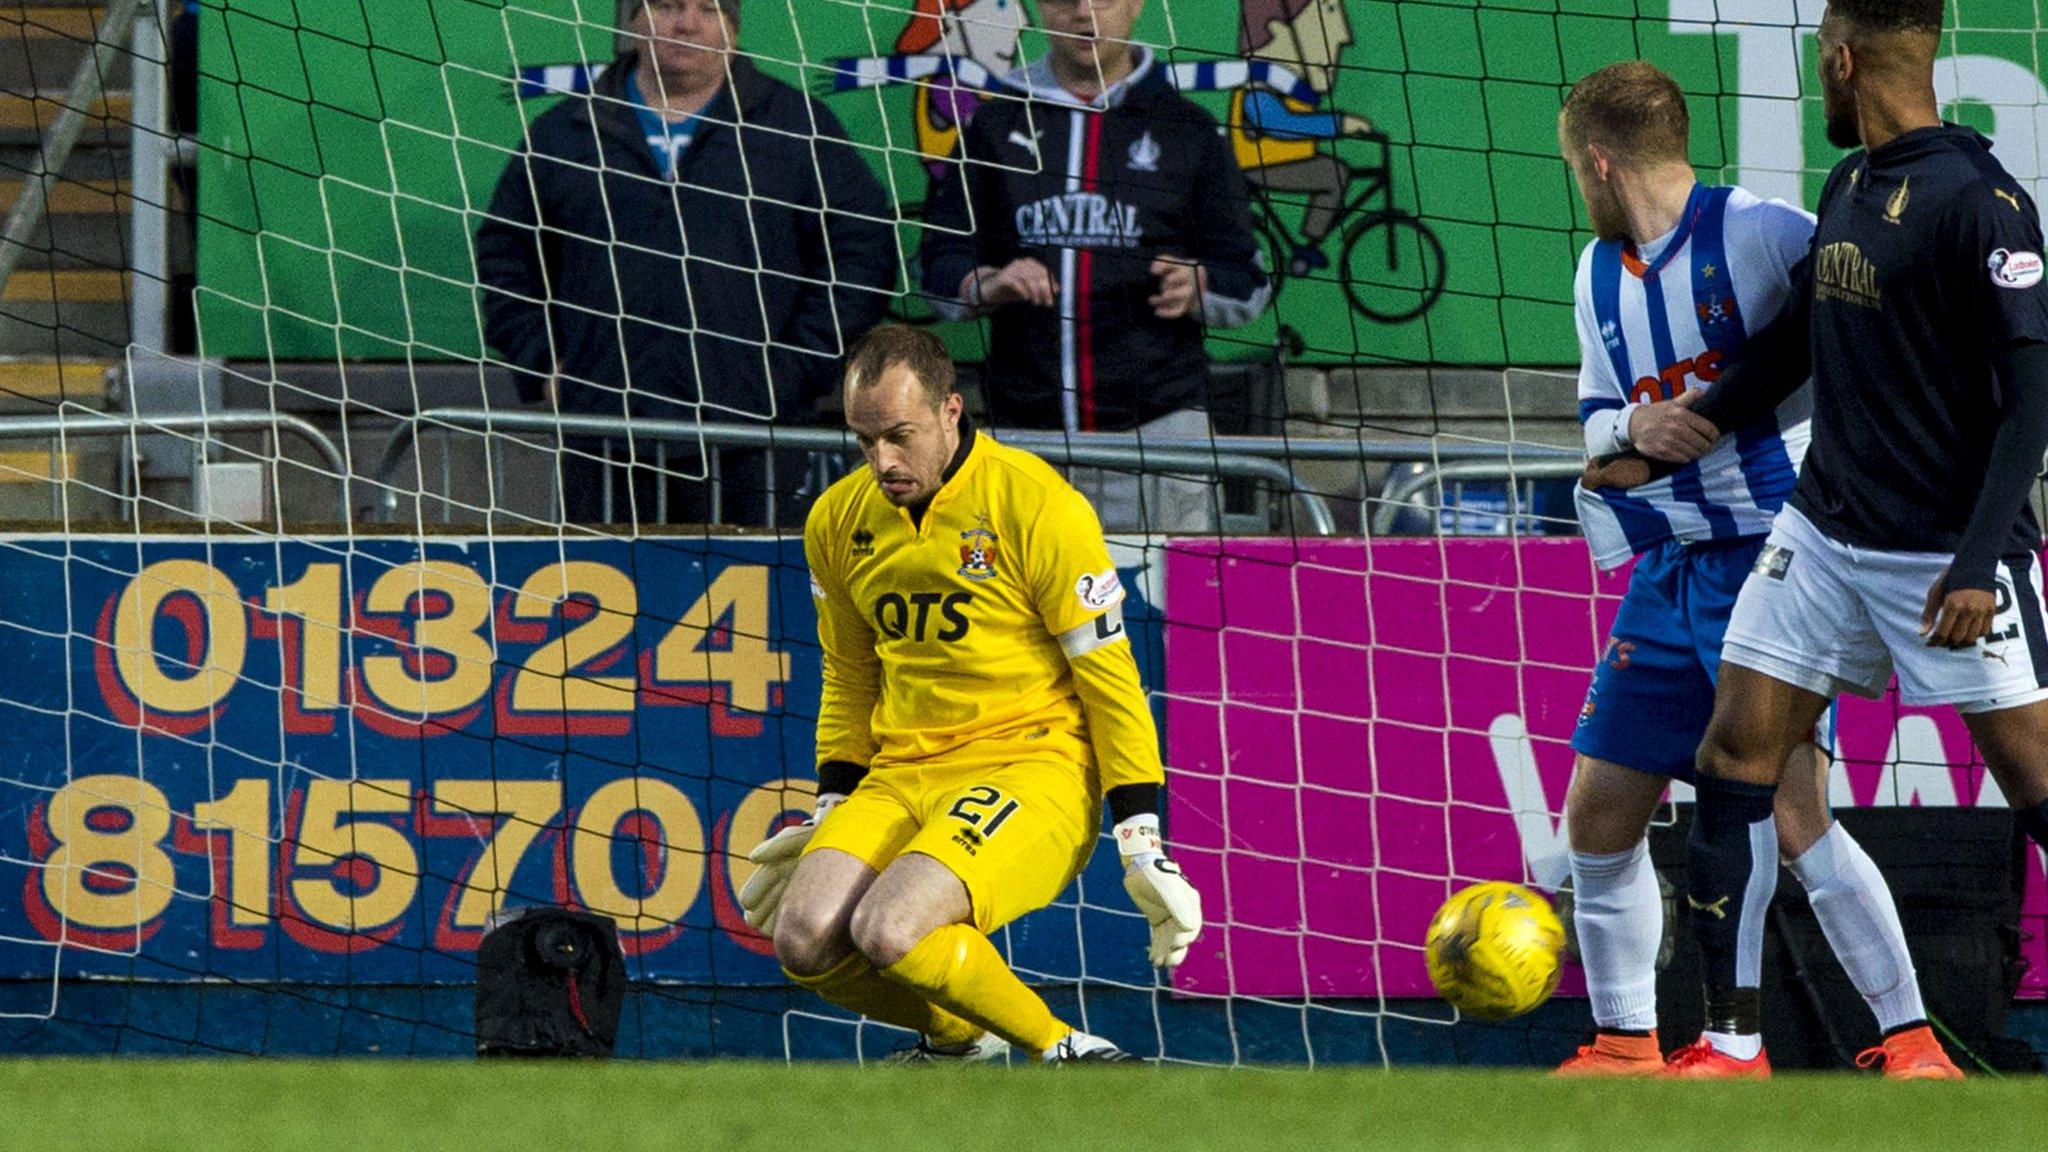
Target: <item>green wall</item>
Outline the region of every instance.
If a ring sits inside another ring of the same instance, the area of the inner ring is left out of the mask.
[[[207,0],[202,14],[200,300],[203,351],[214,356],[292,359],[471,359],[481,353],[468,236],[486,202],[522,115],[508,79],[521,66],[609,59],[612,0]],[[1694,160],[1709,179],[1750,179],[1754,166],[1801,169],[1776,191],[1812,198],[1835,153],[1821,137],[1816,100],[1738,100],[1745,62],[1754,74],[1782,54],[1786,81],[1812,90],[1812,38],[1792,71],[1790,40],[1709,28],[1675,32],[1664,0],[1491,0],[1485,3],[1325,0],[1342,4],[1351,32],[1324,106],[1371,117],[1392,139],[1393,198],[1443,240],[1448,267],[1443,296],[1420,320],[1384,325],[1357,314],[1329,271],[1287,281],[1267,319],[1215,340],[1220,356],[1273,345],[1280,324],[1297,336],[1300,360],[1559,365],[1577,360],[1569,308],[1572,261],[1588,236],[1554,140],[1554,115],[1568,82],[1607,62],[1642,55],[1671,70],[1694,97]],[[911,0],[745,0],[742,44],[785,78],[817,89],[828,72],[799,64],[892,50]],[[902,87],[827,97],[906,202],[925,193],[909,91]],[[1973,66],[1980,83],[2016,92],[2039,58],[2031,0],[1962,0],[1972,32],[1951,36],[1951,51],[2014,63]],[[1183,62],[1235,56],[1242,0],[1150,0],[1137,35]],[[2031,107],[1996,112],[1980,100],[1962,100],[1951,113],[1980,127],[2031,133]],[[1756,128],[1776,110],[1792,115],[1790,137]],[[958,351],[973,355],[979,335],[964,325],[950,333]],[[1754,8],[1790,19],[1791,1],[1751,0]],[[1371,149],[1347,141],[1338,154],[1357,164]],[[1197,97],[1223,116],[1227,93]],[[905,227],[905,258],[914,259],[915,229]],[[1280,207],[1280,219],[1295,224],[1299,205]],[[1038,39],[1026,32],[1022,51],[1036,56]],[[1324,246],[1337,259],[1341,232]]]

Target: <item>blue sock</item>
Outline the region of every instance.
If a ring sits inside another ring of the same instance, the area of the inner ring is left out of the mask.
[[[1776,787],[1703,776],[1697,781],[1697,802],[1689,839],[1688,904],[1701,953],[1707,1004],[1706,1031],[1733,1034],[1754,1034],[1760,1030],[1759,994],[1764,918],[1775,890],[1779,861],[1773,812]]]

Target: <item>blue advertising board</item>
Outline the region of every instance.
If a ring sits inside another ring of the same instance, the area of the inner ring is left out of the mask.
[[[820,663],[800,541],[762,538],[213,540],[187,537],[20,537],[0,544],[0,980],[80,975],[366,984],[466,982],[481,933],[500,909],[547,902],[591,908],[615,917],[636,978],[692,983],[773,984],[782,980],[768,943],[741,921],[736,900],[752,845],[810,807]],[[1069,906],[1013,927],[1006,938],[1020,967],[1045,974],[1077,973],[1086,935],[1090,976],[1148,984],[1138,920]],[[1156,612],[1137,602],[1128,616],[1149,684],[1159,667]],[[1099,856],[1081,884],[1122,910],[1113,860]]]

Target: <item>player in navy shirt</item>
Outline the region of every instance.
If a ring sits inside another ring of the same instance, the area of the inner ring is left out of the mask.
[[[1667,1070],[1685,1076],[1768,1076],[1760,1045],[1755,963],[1778,868],[1772,804],[1783,760],[1839,692],[1878,696],[1896,672],[1903,703],[1957,706],[2000,787],[2033,840],[2048,846],[2048,630],[2044,630],[2039,530],[2025,501],[2048,444],[2048,288],[2044,288],[2038,209],[1973,131],[1940,122],[1932,75],[1943,13],[1942,0],[1833,0],[1820,29],[1820,65],[1830,141],[1857,150],[1835,167],[1823,191],[1813,251],[1800,268],[1791,303],[1695,407],[1722,435],[1749,427],[1814,374],[1813,440],[1797,487],[1743,588],[1725,638],[1714,716],[1698,756],[1699,801],[1692,832],[1688,898],[1705,963],[1709,1030]],[[1632,459],[1595,464],[1586,483],[1628,485],[1669,466]],[[1895,1035],[1883,1050],[1889,1069],[1949,1075]]]

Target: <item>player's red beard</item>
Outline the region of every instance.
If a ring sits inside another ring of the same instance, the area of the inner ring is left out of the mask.
[[[1585,199],[1590,223],[1597,237],[1605,242],[1628,239],[1628,220],[1618,198],[1602,184],[1589,192]]]
[[[1574,181],[1579,190],[1591,225],[1596,236],[1603,241],[1627,240],[1628,221],[1619,199],[1608,183],[1600,178],[1589,158],[1568,159]],[[1566,145],[1567,156],[1572,155]]]

